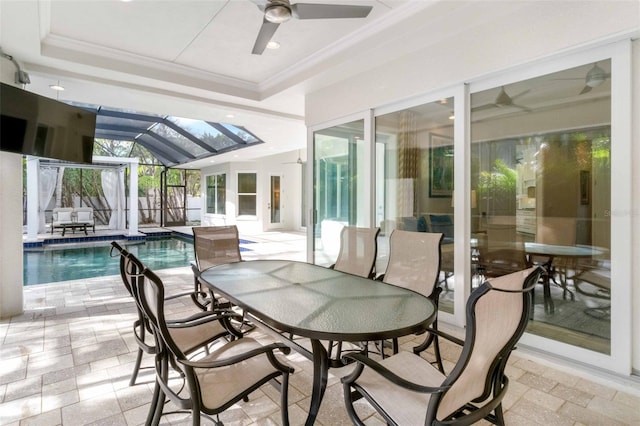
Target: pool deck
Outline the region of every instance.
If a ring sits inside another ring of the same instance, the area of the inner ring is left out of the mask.
[[[191,226],[182,226],[178,227],[158,227],[140,228],[138,234],[130,235],[127,230],[110,230],[97,227],[95,232],[90,231],[86,237],[83,232],[75,233],[66,233],[64,237],[59,232],[38,234],[37,241],[28,241],[25,234],[23,238],[23,245],[25,250],[38,250],[71,247],[77,247],[109,244],[112,240],[133,242],[138,241],[142,242],[149,236],[176,235],[191,238],[193,234]],[[247,249],[243,253],[243,257],[248,260],[256,258],[268,258],[285,255],[289,258],[306,262],[306,234],[302,232],[260,232],[262,233],[241,234],[242,246]]]
[[[128,386],[137,347],[133,339],[131,324],[136,318],[133,302],[124,288],[118,275],[25,287],[25,311],[22,315],[0,321],[0,358],[3,366],[0,370],[0,424],[10,426],[33,425],[144,425],[153,387],[153,371],[143,369],[136,385]],[[582,369],[571,363],[552,360],[520,348],[512,355],[507,368],[511,386],[504,402],[506,423],[510,425],[640,425],[640,384],[631,380]],[[219,417],[227,425],[280,425],[278,395],[270,385],[265,385],[251,395],[249,402],[236,404]],[[306,239],[303,233],[268,232],[240,237],[251,241],[252,251],[243,253],[243,259],[271,258],[304,260]],[[311,361],[293,352],[286,359],[296,370],[290,381],[289,409],[292,426],[303,424],[309,404],[313,371]],[[328,386],[316,425],[351,425],[344,408],[340,378],[349,373],[351,366],[330,371]],[[169,291],[191,288],[193,278],[189,267],[157,270]],[[460,352],[457,346],[442,342],[446,370],[450,371]],[[360,401],[358,410],[365,414],[367,425],[383,425],[382,420],[364,403]],[[161,424],[191,424],[190,415],[175,414],[163,417]],[[410,350],[420,338],[411,336],[402,340],[401,350]],[[173,303],[167,307],[169,314],[178,315],[187,308],[180,303]],[[460,336],[460,332],[441,323],[441,328]],[[146,356],[143,365],[152,366],[152,357]],[[267,342],[267,337],[255,331],[257,339]]]

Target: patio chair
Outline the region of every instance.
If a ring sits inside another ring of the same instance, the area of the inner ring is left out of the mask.
[[[200,414],[208,416],[217,415],[241,400],[246,400],[249,394],[269,381],[280,391],[280,405],[283,425],[288,425],[288,377],[294,370],[279,359],[275,352],[289,353],[290,349],[281,342],[263,346],[252,338],[246,337],[230,342],[216,348],[209,354],[196,360],[189,359],[176,340],[164,314],[164,287],[160,278],[148,268],[143,273],[144,278],[138,285],[139,298],[144,312],[149,321],[159,351],[156,357],[156,383],[148,417],[147,424],[158,425],[167,398],[181,410],[191,410],[193,425],[200,425]],[[170,384],[169,366],[172,361],[185,378],[188,393],[184,396]],[[218,419],[214,424],[221,424]]]
[[[358,361],[353,372],[342,379],[347,412],[355,424],[364,425],[354,407],[354,400],[364,397],[384,419],[388,425],[469,425],[484,419],[494,424],[505,425],[501,403],[508,390],[508,379],[504,372],[509,356],[526,328],[531,307],[530,292],[538,280],[543,268],[536,267],[489,280],[473,291],[467,302],[466,311],[466,335],[461,354],[455,366],[448,375],[444,375],[423,358],[409,352],[404,351],[377,362],[361,354],[346,354],[344,359]]]
[[[63,228],[64,225],[73,224],[73,217],[72,212],[73,214],[74,209],[70,207],[62,207],[58,208],[54,208],[52,215],[51,234],[53,234],[55,228]]]
[[[374,270],[377,253],[377,237],[381,228],[366,228],[351,226],[345,226],[341,231],[340,237],[341,243],[339,253],[336,262],[329,267],[334,269],[367,278],[374,278]]]
[[[225,264],[242,261],[240,250],[238,230],[234,224],[227,226],[215,226],[193,227],[194,240],[195,262],[191,264],[194,275],[194,290],[196,294],[206,294],[200,279],[201,272],[210,267]],[[202,300],[199,302],[204,307],[210,303],[221,306],[228,307],[228,302],[222,302],[217,296],[208,292],[212,295],[210,300]]]
[[[442,288],[438,286],[440,272],[441,252],[440,245],[444,237],[443,233],[429,233],[394,230],[390,237],[389,244],[389,262],[385,273],[377,278],[383,282],[406,288],[422,294],[432,300],[437,310],[439,298]],[[414,353],[418,354],[433,344],[436,359],[435,363],[440,371],[444,373],[439,347],[438,335],[428,332],[425,341],[413,349]],[[398,354],[398,340],[393,339],[393,353]],[[437,319],[432,324],[432,329],[437,330]],[[384,344],[381,348],[381,352],[384,358]]]
[[[78,207],[73,209],[73,214],[74,220],[78,223],[83,223],[87,224],[87,228],[91,227],[93,232],[95,233],[95,228],[94,209],[90,207]]]
[[[230,313],[207,313],[197,308],[197,312],[187,318],[169,320],[172,336],[184,353],[188,354],[206,346],[216,340],[222,337],[233,339],[242,335],[235,334],[234,328],[230,327],[227,321],[235,315]],[[131,295],[135,302],[137,317],[133,324],[133,334],[138,347],[137,355],[129,385],[134,386],[139,372],[143,354],[158,354],[156,345],[148,341],[147,335],[151,330],[148,321],[141,308],[137,295],[137,288],[140,279],[139,275],[145,267],[136,257],[114,241],[112,243],[111,256],[119,256],[120,273],[124,285],[129,295]],[[191,292],[172,295],[165,297],[165,302],[182,297],[191,296]]]

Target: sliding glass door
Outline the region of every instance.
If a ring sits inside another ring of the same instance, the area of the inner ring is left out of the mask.
[[[329,265],[335,261],[340,247],[340,231],[344,225],[368,226],[367,216],[369,209],[365,202],[367,198],[365,194],[369,185],[365,174],[371,169],[365,165],[365,155],[366,147],[364,139],[365,127],[364,118],[313,132],[313,209],[314,215],[313,222],[314,262],[318,264]]]

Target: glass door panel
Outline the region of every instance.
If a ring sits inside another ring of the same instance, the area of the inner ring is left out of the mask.
[[[477,255],[475,265],[477,275],[482,278],[502,275],[535,264],[543,265],[550,274],[536,287],[533,314],[527,332],[606,354],[610,353],[611,277],[611,224],[609,212],[611,207],[611,82],[611,60],[605,60],[471,94],[471,187],[478,200],[472,211],[472,233]],[[597,73],[599,78],[587,78]]]
[[[313,136],[314,161],[313,165],[314,183],[313,205],[314,213],[314,260],[315,264],[329,265],[335,262],[340,246],[340,231],[344,225],[366,226],[365,216],[369,209],[363,202],[365,183],[364,168],[364,120],[357,120],[352,122],[317,131]]]
[[[440,296],[440,310],[453,313],[454,282],[453,271],[453,248],[454,236],[453,211],[454,155],[453,142],[454,120],[454,98],[450,97],[375,117],[376,143],[376,195],[375,206],[377,226],[381,228],[378,250],[380,272],[384,271],[388,254],[388,239],[395,229],[414,232],[436,232],[444,234],[441,249],[441,273],[439,285],[444,289]]]
[[[270,199],[268,207],[270,216],[269,223],[269,228],[274,229],[280,227],[281,223],[281,176],[273,175],[270,178]]]

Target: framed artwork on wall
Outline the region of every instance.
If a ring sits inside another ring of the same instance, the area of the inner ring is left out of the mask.
[[[435,134],[430,134],[429,147],[429,197],[434,198],[444,198],[451,197],[453,192],[454,172],[454,154],[453,139],[449,137]]]

